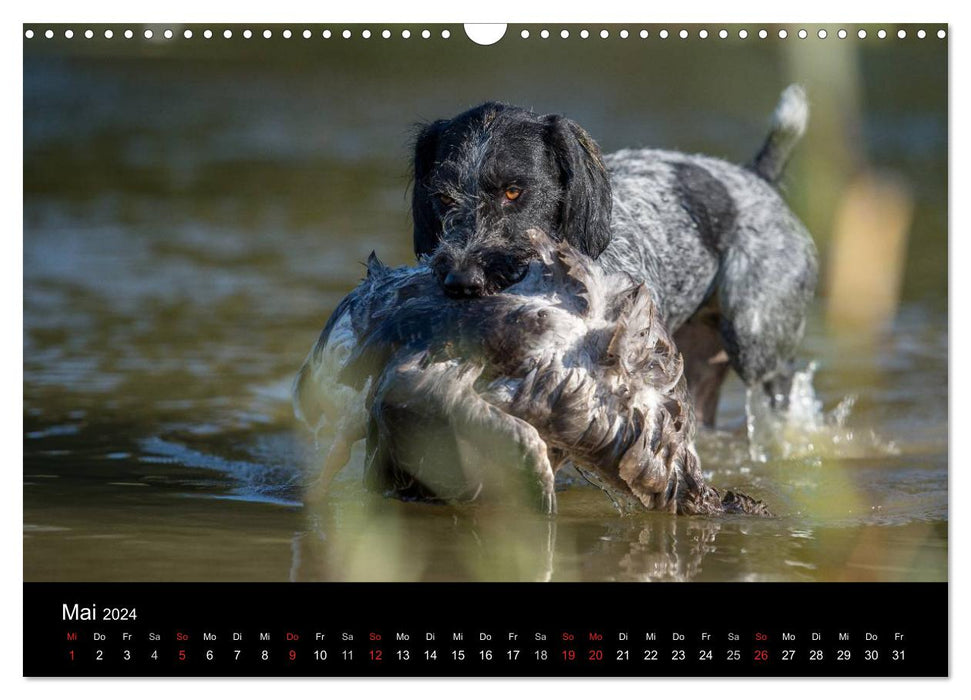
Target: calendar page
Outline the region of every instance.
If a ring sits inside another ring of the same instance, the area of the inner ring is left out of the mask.
[[[24,676],[946,676],[948,672],[948,26],[944,24],[551,24],[23,24],[23,482]]]

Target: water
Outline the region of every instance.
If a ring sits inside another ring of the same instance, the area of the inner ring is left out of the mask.
[[[781,78],[757,48],[720,53],[721,74],[709,77],[710,53],[679,53],[697,91],[675,91],[675,78],[648,61],[638,79],[651,89],[638,92],[582,52],[558,53],[550,66],[525,61],[525,48],[490,66],[468,53],[428,74],[429,49],[386,50],[361,61],[345,48],[334,54],[212,57],[130,49],[112,59],[70,53],[56,41],[25,56],[24,403],[24,577],[28,580],[945,580],[947,576],[948,371],[946,274],[946,110],[940,99],[947,84],[929,62],[870,52],[860,64],[868,86],[893,73],[898,92],[871,91],[863,130],[873,161],[912,175],[917,205],[900,308],[889,331],[873,335],[828,328],[818,301],[799,360],[816,368],[795,387],[793,417],[782,426],[769,423],[737,381],[726,386],[718,431],[701,436],[698,449],[710,482],[764,499],[779,518],[679,518],[654,513],[620,518],[602,492],[566,474],[559,484],[559,516],[553,521],[503,506],[446,507],[395,502],[362,492],[360,447],[325,505],[301,506],[302,472],[317,459],[311,437],[295,427],[289,401],[289,383],[334,304],[364,273],[360,264],[373,248],[390,264],[409,261],[406,148],[411,121],[448,114],[487,97],[569,112],[585,124],[607,149],[647,142],[745,159],[762,123],[753,105],[768,111]],[[797,207],[803,199],[798,160],[788,187]],[[739,89],[712,100],[724,80]],[[626,47],[613,58],[631,60]]]

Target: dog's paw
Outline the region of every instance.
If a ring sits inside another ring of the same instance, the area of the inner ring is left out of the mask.
[[[554,516],[557,512],[557,501],[555,492],[551,489],[548,491],[544,491],[541,498],[541,509],[542,513],[548,516]]]

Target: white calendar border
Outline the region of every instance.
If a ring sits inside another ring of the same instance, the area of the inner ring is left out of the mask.
[[[22,134],[22,49],[21,22],[100,22],[136,19],[140,22],[267,22],[296,20],[338,22],[545,22],[740,22],[951,22],[951,201],[949,299],[952,321],[950,358],[971,358],[971,319],[963,310],[971,301],[971,274],[953,274],[971,265],[971,213],[967,198],[954,195],[971,191],[971,139],[955,125],[971,123],[969,75],[971,42],[961,42],[961,32],[971,30],[964,12],[941,0],[891,1],[860,7],[838,0],[815,0],[798,4],[765,1],[739,2],[706,0],[684,3],[617,2],[606,0],[583,5],[565,0],[471,5],[460,1],[429,0],[421,5],[387,1],[368,4],[276,0],[266,4],[169,0],[154,7],[115,0],[83,3],[52,0],[42,3],[6,5],[0,47],[7,100],[0,108],[7,137],[2,142],[7,184],[3,189],[4,214],[2,318],[9,334],[2,356],[9,367],[19,362],[21,375],[6,372],[2,420],[3,442],[22,458],[22,344],[15,340],[22,327],[22,144],[13,134]],[[13,458],[5,466],[11,473],[4,493],[3,550],[15,560],[2,585],[4,606],[17,621],[0,628],[0,666],[7,697],[74,698],[78,697],[166,699],[174,694],[228,692],[244,700],[282,692],[324,694],[339,697],[397,696],[402,698],[483,700],[502,693],[555,695],[557,699],[584,698],[607,691],[639,698],[670,693],[686,698],[700,693],[759,694],[766,698],[778,692],[789,698],[817,698],[819,694],[908,696],[929,691],[940,696],[967,696],[968,661],[971,656],[969,605],[963,592],[968,589],[970,531],[962,511],[950,508],[951,682],[894,680],[824,680],[809,682],[767,679],[655,680],[433,680],[171,680],[160,682],[117,680],[22,680],[22,472]],[[952,426],[960,426],[950,446],[949,495],[971,489],[971,446],[967,426],[971,418],[967,404],[955,397],[971,390],[971,363],[952,362],[949,373]]]

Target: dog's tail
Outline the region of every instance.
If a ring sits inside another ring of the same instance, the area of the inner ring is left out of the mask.
[[[772,116],[771,129],[761,149],[749,166],[757,174],[765,180],[774,184],[779,180],[795,146],[805,132],[809,115],[809,108],[805,91],[800,85],[792,84],[784,90]]]

